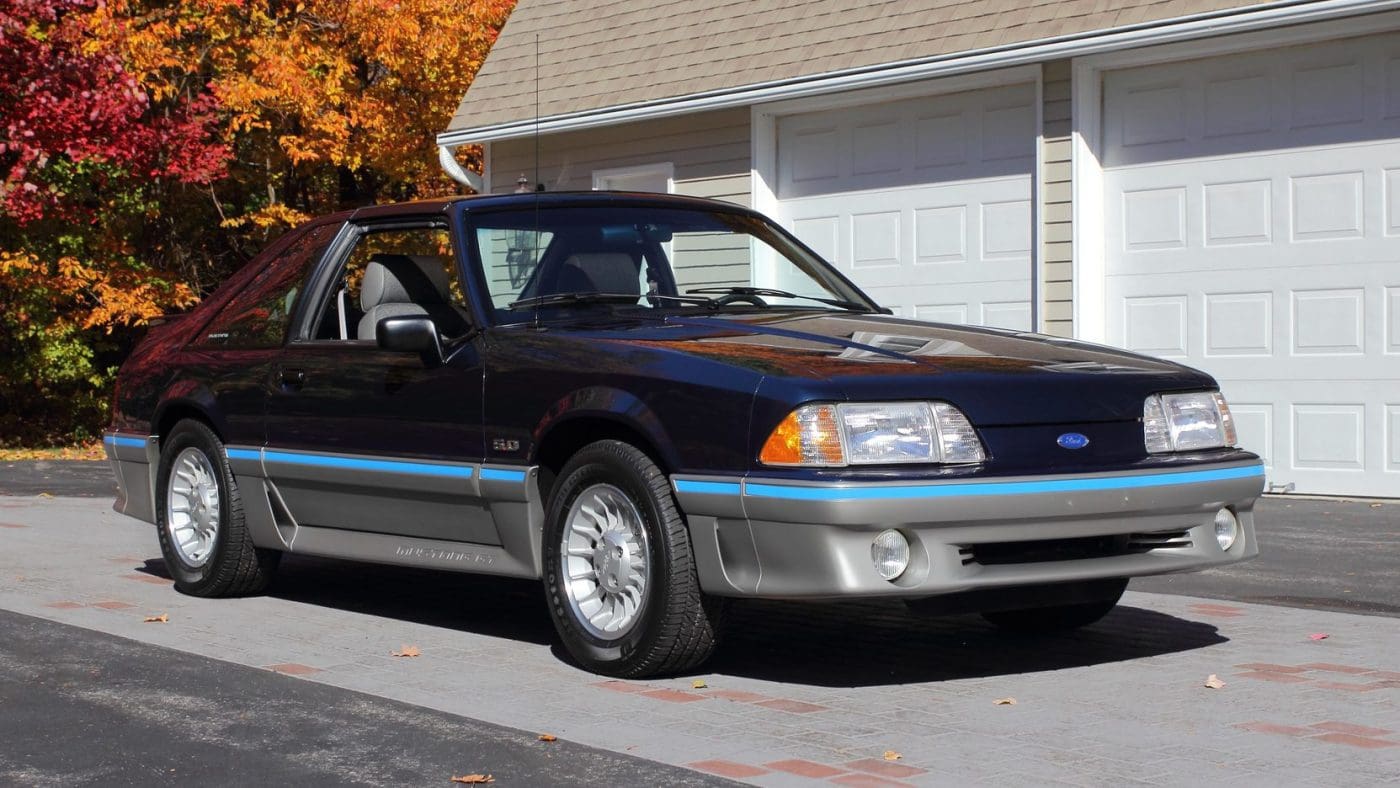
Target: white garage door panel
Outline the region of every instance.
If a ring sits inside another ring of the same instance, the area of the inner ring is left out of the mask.
[[[778,219],[879,301],[902,314],[1031,330],[1031,171],[1034,139],[1033,85],[1008,87],[782,118],[778,127]]]
[[[1236,413],[1243,445],[1266,457],[1272,484],[1294,483],[1304,493],[1400,496],[1400,171],[1400,35],[1109,73],[1105,78],[1105,198],[1108,324],[1111,342],[1199,367],[1217,376]]]

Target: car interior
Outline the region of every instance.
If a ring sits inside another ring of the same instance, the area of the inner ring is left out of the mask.
[[[314,339],[376,342],[376,326],[386,317],[422,316],[431,318],[443,340],[448,341],[466,335],[472,326],[471,314],[464,306],[445,232],[442,228],[413,228],[364,233],[340,269],[333,294],[323,309]]]

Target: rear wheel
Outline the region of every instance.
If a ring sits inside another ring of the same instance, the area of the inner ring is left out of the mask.
[[[721,601],[701,594],[687,528],[671,494],[667,478],[645,453],[627,443],[607,439],[584,447],[565,464],[550,495],[544,546],[544,584],[552,618],[568,652],[589,670],[610,676],[636,677],[685,671],[705,661],[716,647],[722,608]]]
[[[157,478],[157,527],[162,554],[179,591],[195,596],[208,597],[251,595],[262,592],[268,586],[281,556],[279,551],[256,548],[247,530],[240,494],[221,442],[209,427],[200,421],[188,419],[178,422],[163,440]]]
[[[1074,630],[1097,622],[1109,613],[1118,603],[1127,585],[1127,578],[1110,581],[1096,581],[1092,585],[1094,599],[1068,604],[1042,607],[983,612],[982,617],[994,625],[1009,631],[1032,634],[1044,634]]]

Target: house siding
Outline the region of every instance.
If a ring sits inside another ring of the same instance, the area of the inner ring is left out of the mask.
[[[751,115],[747,107],[542,136],[539,140],[539,177],[548,191],[591,190],[596,170],[669,162],[674,166],[674,193],[729,201],[746,206],[751,205]],[[497,193],[514,191],[519,176],[534,179],[536,142],[532,137],[495,142],[490,145],[491,167],[490,191]]]
[[[1041,301],[1044,331],[1051,335],[1073,336],[1072,233],[1072,185],[1071,67],[1068,59],[1043,64],[1042,148],[1040,244],[1043,263]]]

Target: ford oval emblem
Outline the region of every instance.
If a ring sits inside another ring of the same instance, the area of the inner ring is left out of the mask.
[[[1070,432],[1060,435],[1057,439],[1058,445],[1064,448],[1072,450],[1077,450],[1087,446],[1090,442],[1089,438],[1081,433],[1074,432]]]

